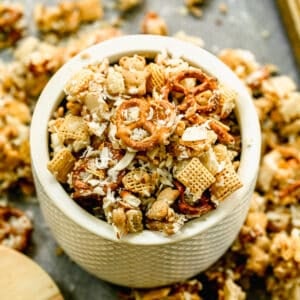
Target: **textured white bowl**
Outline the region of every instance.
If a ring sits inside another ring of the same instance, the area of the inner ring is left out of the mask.
[[[69,61],[53,76],[43,91],[38,101],[32,118],[30,142],[31,146],[32,166],[38,197],[44,217],[57,241],[69,256],[84,269],[102,279],[119,285],[135,287],[151,287],[164,285],[187,279],[206,269],[225,253],[237,235],[243,223],[247,213],[250,199],[254,189],[258,170],[260,154],[260,131],[258,119],[251,99],[245,87],[229,68],[213,55],[200,48],[173,38],[147,35],[132,35],[112,39],[101,43],[86,50]],[[138,234],[131,234],[122,239],[118,240],[112,227],[107,223],[92,216],[76,204],[68,195],[47,169],[46,165],[49,160],[49,151],[47,125],[52,114],[64,96],[63,89],[70,76],[84,66],[107,57],[111,62],[115,62],[122,56],[136,53],[152,57],[157,53],[165,50],[175,55],[181,56],[191,64],[200,67],[237,91],[238,95],[236,112],[241,129],[242,141],[242,151],[240,167],[238,172],[244,186],[231,195],[215,210],[200,218],[188,222],[178,234],[167,237],[155,232],[146,230]]]

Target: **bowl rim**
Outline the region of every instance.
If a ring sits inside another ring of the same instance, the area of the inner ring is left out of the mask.
[[[53,75],[43,90],[36,104],[32,118],[30,129],[31,162],[35,178],[54,205],[69,218],[81,227],[104,239],[116,242],[122,242],[137,245],[161,245],[178,242],[202,233],[218,223],[232,212],[244,198],[249,196],[253,191],[259,167],[261,140],[259,120],[252,100],[245,86],[237,76],[222,62],[216,56],[204,49],[184,41],[171,37],[152,35],[137,34],[116,37],[100,43],[82,51],[67,62]],[[241,158],[238,173],[243,183],[243,187],[237,190],[226,199],[214,210],[198,218],[188,221],[178,233],[167,237],[161,233],[148,230],[138,233],[132,233],[118,239],[112,226],[105,221],[98,219],[83,209],[70,198],[61,185],[47,169],[46,164],[49,160],[47,124],[49,119],[64,95],[63,90],[65,84],[72,74],[78,71],[83,67],[106,58],[111,62],[115,62],[119,58],[124,55],[138,54],[150,56],[163,51],[167,51],[175,57],[181,57],[190,63],[200,67],[205,71],[219,79],[222,83],[227,84],[238,93],[237,105],[238,119],[241,129],[242,143]]]

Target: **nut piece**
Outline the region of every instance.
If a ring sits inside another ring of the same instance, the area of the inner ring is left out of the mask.
[[[58,181],[62,183],[66,183],[68,178],[68,175],[71,171],[72,170],[76,160],[69,149],[68,148],[64,148],[55,154],[55,155],[52,159],[47,165],[48,168],[51,173],[55,176]]]
[[[178,190],[174,190],[170,188],[166,188],[160,192],[158,196],[156,201],[152,204],[151,208],[148,210],[146,215],[149,219],[156,220],[161,220],[159,221],[166,219],[174,214],[174,212],[172,208],[170,208],[170,205],[174,203],[174,202],[178,197],[180,193]]]
[[[193,197],[194,200],[198,200],[206,189],[212,185],[215,181],[215,177],[205,168],[198,158],[194,157],[188,163],[185,167],[177,173],[175,177],[188,188]]]

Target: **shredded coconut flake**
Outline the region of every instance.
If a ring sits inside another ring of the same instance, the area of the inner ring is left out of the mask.
[[[199,126],[195,126],[186,128],[182,136],[182,140],[185,141],[195,141],[206,140],[208,137],[208,131],[206,125],[201,125]]]

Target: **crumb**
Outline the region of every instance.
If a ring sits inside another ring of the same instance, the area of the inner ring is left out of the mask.
[[[183,6],[180,6],[178,9],[178,11],[179,15],[183,16],[187,16],[188,15],[188,11],[187,7]]]
[[[80,55],[81,59],[89,59],[90,58],[90,54],[85,52],[84,52]]]
[[[202,17],[203,13],[202,5],[203,6],[205,2],[204,0],[185,0],[185,5],[186,7],[188,12],[195,17],[200,18]]]
[[[224,22],[220,19],[218,17],[215,21],[215,23],[217,26],[221,26],[223,23]]]
[[[183,31],[181,30],[174,34],[174,38],[175,37],[184,41],[186,41],[191,43],[200,47],[204,47],[204,40],[197,36],[188,35]]]
[[[225,3],[220,3],[218,9],[219,7],[219,12],[225,15],[226,14],[228,13],[228,5]]]
[[[261,31],[261,34],[262,38],[267,39],[270,37],[270,31],[266,30],[262,30],[264,31]]]
[[[167,25],[164,19],[157,14],[156,12],[150,11],[149,12],[148,11],[144,17],[143,17],[141,25],[141,32],[145,34],[163,35],[167,35],[168,34],[168,30]]]
[[[56,256],[60,256],[64,254],[64,250],[59,246],[57,246],[55,250],[55,254]]]
[[[116,6],[117,9],[124,13],[128,12],[134,9],[142,4],[143,0],[118,0]]]

